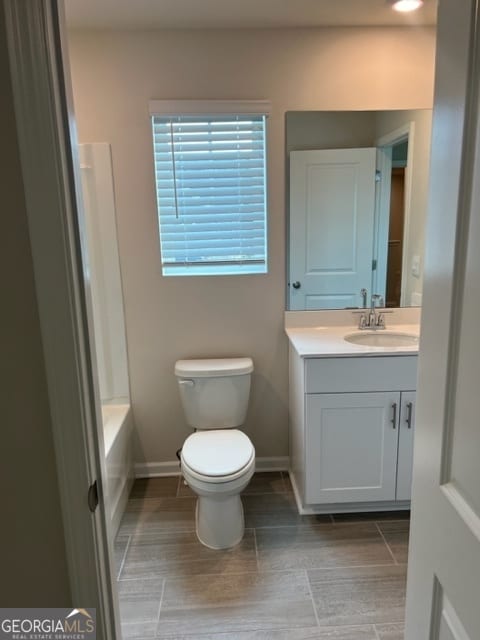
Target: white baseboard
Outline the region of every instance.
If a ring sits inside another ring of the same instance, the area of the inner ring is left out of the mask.
[[[256,471],[287,471],[289,468],[289,456],[284,456],[282,457],[258,457],[256,460]]]
[[[179,462],[177,459],[176,461],[164,462],[136,463],[134,465],[134,474],[136,478],[160,477],[165,476],[176,476],[180,475],[180,467]]]
[[[300,515],[305,515],[305,511],[302,504],[301,495],[294,475],[289,469],[289,476],[293,491],[294,497],[296,503],[297,509]]]
[[[135,463],[134,468],[135,478],[153,477],[174,476],[180,475],[179,461],[171,461],[168,462]],[[281,457],[258,457],[256,460],[256,471],[286,471],[289,467],[289,456]]]

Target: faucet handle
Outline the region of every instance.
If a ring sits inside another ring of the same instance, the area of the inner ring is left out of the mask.
[[[354,310],[351,312],[355,315],[359,315],[359,320],[358,327],[359,329],[363,329],[367,328],[367,310],[362,309],[364,310]]]
[[[385,315],[387,314],[391,314],[394,312],[391,310],[383,310],[378,314],[376,326],[379,328],[384,329],[386,328],[385,319]]]

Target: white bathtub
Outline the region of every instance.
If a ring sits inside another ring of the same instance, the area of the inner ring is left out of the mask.
[[[110,511],[113,537],[116,535],[128,498],[133,482],[133,472],[132,445],[133,423],[132,413],[129,404],[123,403],[114,403],[102,404],[102,412],[104,432],[105,457],[106,463],[106,483],[107,503],[110,507]]]

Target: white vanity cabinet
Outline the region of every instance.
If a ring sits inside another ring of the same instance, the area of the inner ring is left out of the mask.
[[[290,430],[291,472],[299,508],[304,512],[351,511],[407,508],[410,499],[413,453],[417,356],[380,356],[325,358],[301,358],[291,347],[290,358]]]

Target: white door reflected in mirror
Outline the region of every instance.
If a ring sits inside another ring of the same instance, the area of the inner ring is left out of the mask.
[[[287,307],[291,310],[335,309],[364,307],[374,291],[384,297],[387,307],[421,306],[424,233],[428,191],[431,110],[353,112],[289,112],[286,116],[286,148],[290,169],[288,194],[289,248]],[[368,296],[361,295],[367,289]]]
[[[372,148],[359,149],[341,149],[291,152],[290,157],[290,191],[291,195],[290,258],[291,275],[297,274],[302,286],[297,288],[297,280],[291,282],[290,309],[299,309],[362,306],[362,289],[370,290],[371,284],[375,198],[375,178],[376,150]]]

